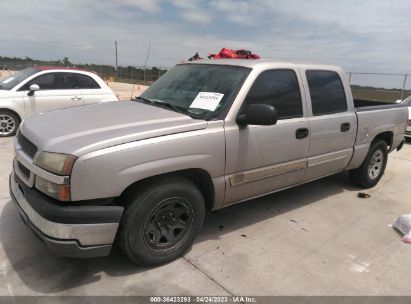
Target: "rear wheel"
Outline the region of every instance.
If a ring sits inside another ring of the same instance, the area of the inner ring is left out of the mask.
[[[119,231],[119,244],[125,254],[137,264],[149,266],[162,264],[173,260],[184,254],[190,246],[201,229],[204,220],[205,208],[204,201],[200,191],[191,181],[177,177],[164,179],[150,184],[141,191],[135,191],[128,196],[129,201]]]
[[[386,167],[388,156],[388,150],[386,142],[382,141],[377,141],[372,144],[368,153],[365,159],[360,167],[349,172],[351,181],[355,184],[362,187],[370,188],[376,185],[379,181],[384,173]]]
[[[15,114],[11,112],[7,111],[0,110],[0,137],[3,137],[12,136],[16,134],[20,121],[19,117]]]

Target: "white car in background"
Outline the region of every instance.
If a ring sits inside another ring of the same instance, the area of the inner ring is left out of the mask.
[[[408,114],[409,116],[408,121],[408,125],[405,133],[405,137],[410,138],[411,138],[411,96],[410,96],[399,103],[409,106],[408,107]]]
[[[78,69],[70,68],[40,66],[37,67],[25,69],[5,78],[0,79],[0,137],[11,136],[15,134],[21,121],[33,113],[103,102],[116,101],[120,100],[116,95],[99,76],[94,73]]]

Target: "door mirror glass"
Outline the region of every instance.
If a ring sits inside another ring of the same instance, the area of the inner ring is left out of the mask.
[[[243,113],[238,116],[236,122],[240,125],[275,125],[277,121],[277,112],[274,106],[266,104],[250,104]]]
[[[31,84],[29,88],[30,90],[27,95],[29,96],[33,96],[35,91],[38,91],[40,89],[39,85],[35,84]]]

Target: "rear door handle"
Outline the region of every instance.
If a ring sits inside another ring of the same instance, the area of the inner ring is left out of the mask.
[[[350,123],[346,122],[347,123],[342,123],[341,126],[341,132],[346,132],[350,130]]]
[[[297,128],[295,135],[297,139],[302,139],[308,137],[309,133],[309,132],[308,128],[299,128],[298,130]]]
[[[82,98],[78,96],[75,96],[71,98],[71,100],[76,101],[78,101],[82,99]]]

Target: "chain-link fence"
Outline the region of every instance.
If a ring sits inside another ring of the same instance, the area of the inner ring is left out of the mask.
[[[390,102],[394,102],[397,100],[402,100],[411,95],[411,74],[381,73],[359,72],[348,72],[347,76],[350,82],[354,98],[359,99]]]
[[[347,72],[347,78],[349,79],[354,98],[358,99],[379,101],[394,102],[400,99],[402,100],[411,95],[411,74],[380,73],[360,72]],[[23,60],[19,61],[4,61],[0,60],[0,69],[7,69],[13,71],[35,66],[46,65],[75,67],[95,72],[101,77],[106,80],[137,84],[149,85],[163,75],[170,67],[163,67],[119,66],[116,70],[113,66],[107,65],[85,64],[68,64],[61,60],[48,62],[36,61],[27,62]]]

